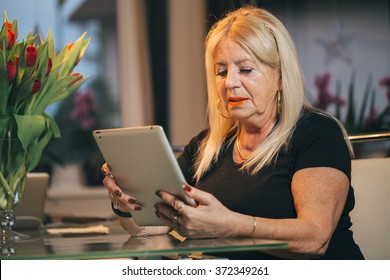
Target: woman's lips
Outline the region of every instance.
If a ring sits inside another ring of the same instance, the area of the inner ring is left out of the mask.
[[[235,97],[231,97],[228,99],[229,105],[234,106],[239,106],[246,102],[248,99],[249,98]]]

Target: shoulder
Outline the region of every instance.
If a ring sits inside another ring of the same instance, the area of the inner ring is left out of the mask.
[[[298,121],[298,125],[302,126],[306,128],[309,128],[313,126],[324,125],[334,127],[340,128],[339,124],[335,118],[331,115],[327,113],[310,108],[304,108]]]
[[[189,160],[192,161],[195,157],[199,150],[199,148],[204,139],[208,137],[209,133],[209,129],[204,129],[196,135],[185,145],[183,153],[182,152],[181,157],[186,157],[188,161]]]
[[[202,141],[206,138],[208,137],[209,133],[209,129],[205,129],[201,131],[196,135],[192,138],[186,147],[189,147],[193,149],[197,149]]]
[[[300,169],[308,167],[334,167],[341,170],[349,176],[350,172],[350,155],[347,143],[342,128],[337,120],[328,114],[309,109],[305,109],[297,123],[295,130],[292,137],[290,145],[291,151],[295,157],[296,161],[296,168]]]
[[[294,135],[299,137],[302,140],[308,137],[313,137],[315,136],[329,138],[340,137],[344,139],[344,137],[340,123],[332,116],[326,113],[308,108],[304,108],[302,113],[297,123],[294,133]]]
[[[189,165],[194,163],[195,158],[199,151],[199,148],[201,144],[206,137],[208,137],[209,131],[208,129],[204,129],[196,135],[185,145],[183,150],[179,156],[178,158],[179,162],[179,163],[184,164],[185,161]]]

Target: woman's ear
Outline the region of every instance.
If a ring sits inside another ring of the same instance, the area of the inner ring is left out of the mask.
[[[281,73],[278,81],[278,89],[281,90],[282,90],[282,76]]]

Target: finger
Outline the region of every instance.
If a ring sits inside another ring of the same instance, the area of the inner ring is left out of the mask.
[[[120,210],[120,206],[121,206],[120,202],[118,200],[114,200],[113,203],[113,208],[121,211],[123,210]]]
[[[182,203],[179,207],[177,210],[176,208],[178,215],[182,215],[183,211],[184,211],[185,203]]]
[[[121,189],[116,183],[114,179],[114,178],[106,176],[103,181],[103,183],[106,188],[109,192],[110,193],[110,197],[113,198],[113,196],[118,197],[122,197],[122,195],[125,195],[123,201],[127,201],[130,203],[139,203],[135,197],[128,195],[123,193]]]
[[[112,203],[114,208],[119,210],[123,212],[139,211],[142,210],[142,205],[133,197],[124,193],[119,197],[112,193],[109,193],[110,199]]]
[[[198,189],[194,187],[188,186],[190,185],[185,185],[183,188],[184,191],[187,196],[196,201],[198,205],[208,205],[213,201],[214,197],[213,195],[209,193]]]
[[[118,200],[112,200],[112,203],[114,208],[120,210],[118,211],[125,212],[140,211],[142,210],[142,206],[138,204],[130,204],[127,202],[122,200],[116,199]]]
[[[156,205],[155,203],[155,208],[159,215],[164,218],[164,217],[169,220],[165,223],[172,225],[172,224],[175,225],[178,221],[180,217],[176,210],[175,210],[170,206],[166,204],[162,203],[157,203]]]
[[[121,209],[125,209],[127,211],[138,211],[142,210],[142,205],[137,199],[130,195],[123,193],[121,197],[119,197],[115,198],[123,204],[123,205]]]
[[[155,213],[158,218],[171,229],[172,229],[176,228],[178,221],[178,217],[176,216],[171,216],[173,215],[167,216],[161,212],[157,209],[156,209]],[[176,219],[174,218],[177,217]]]
[[[113,177],[112,172],[111,174],[111,170],[108,163],[104,163],[101,168],[101,170],[102,174],[109,177]]]
[[[167,217],[172,220],[174,219],[174,216],[178,215],[176,210],[173,209],[170,205],[163,203],[158,203],[154,205],[155,209],[161,214]]]
[[[107,162],[102,165],[102,170],[104,170],[105,168],[106,172],[110,172],[110,168],[108,163]]]
[[[158,191],[157,193],[156,191],[156,195],[162,199],[165,202],[173,208],[175,208],[176,202],[177,204],[177,200],[176,196],[170,194],[170,193],[162,191]]]
[[[117,196],[121,196],[122,192],[121,188],[116,184],[116,181],[111,177],[107,176],[103,179],[103,183],[104,185],[108,190],[109,191],[116,194]]]
[[[114,179],[114,178],[108,176],[107,175],[103,181],[104,185],[108,191],[110,199],[115,206],[116,201],[120,206],[120,211],[127,212],[134,211],[138,211],[142,210],[142,204],[134,197],[130,195],[123,193],[121,189],[116,183]]]
[[[134,197],[130,195],[123,193],[122,192],[118,186],[114,185],[114,187],[112,186],[107,186],[109,197],[113,205],[120,205],[120,209],[117,209],[124,212],[143,210],[142,209],[142,204]]]

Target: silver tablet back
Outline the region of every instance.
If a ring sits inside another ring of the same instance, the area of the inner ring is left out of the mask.
[[[155,212],[154,204],[161,201],[159,197],[154,193],[159,190],[163,190],[183,198],[184,194],[182,187],[186,182],[170,145],[162,127],[155,125],[150,126],[97,130],[93,132],[94,137],[100,149],[105,160],[109,165],[116,181],[123,191],[135,197],[142,204],[143,211],[134,211],[131,213],[135,221],[139,225],[162,225],[161,221],[156,217]]]

